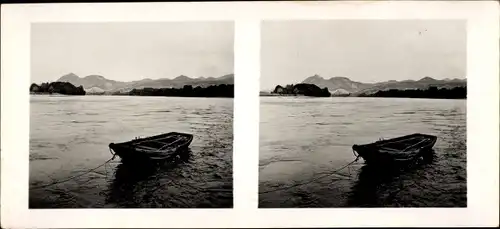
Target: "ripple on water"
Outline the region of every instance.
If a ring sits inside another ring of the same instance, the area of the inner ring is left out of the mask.
[[[466,132],[465,103],[458,103],[454,100],[404,100],[352,98],[340,101],[313,100],[321,105],[321,114],[329,114],[329,120],[313,120],[319,117],[311,117],[310,107],[306,105],[310,100],[293,99],[293,104],[285,98],[261,98],[260,119],[259,192],[302,182],[313,182],[297,187],[259,195],[259,207],[379,207],[383,206],[394,207],[467,207],[466,194]],[[395,137],[416,132],[429,133],[438,135],[438,141],[434,147],[435,156],[432,160],[419,163],[410,168],[399,171],[379,171],[368,168],[363,164],[348,167],[341,171],[345,176],[330,176],[316,180],[322,174],[334,171],[354,158],[352,154],[352,144],[367,143],[375,141],[382,137]]]
[[[30,208],[77,208],[82,207],[103,208],[147,208],[170,207],[188,208],[201,206],[226,208],[232,206],[232,99],[193,99],[168,97],[164,98],[99,96],[101,97],[83,97],[79,100],[63,100],[64,98],[49,98],[59,102],[48,104],[43,97],[31,100],[30,163],[30,177],[30,187],[50,183],[56,180],[62,180],[75,176],[79,177],[67,182],[42,189],[30,190]],[[138,136],[148,136],[172,131],[185,132],[196,134],[186,157],[155,169],[124,166],[118,161],[105,165],[88,174],[84,173],[110,158],[108,146],[110,142],[126,141]],[[99,111],[71,115],[54,111],[59,109],[64,111],[82,105],[86,110]],[[210,190],[205,190],[202,186],[211,181]],[[176,121],[183,116],[190,117],[182,122]],[[213,114],[208,114],[209,108]],[[168,102],[157,102],[163,100]],[[44,158],[55,158],[50,160]],[[52,115],[42,115],[48,113]]]

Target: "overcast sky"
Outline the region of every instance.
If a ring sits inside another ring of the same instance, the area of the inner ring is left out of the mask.
[[[391,80],[419,79],[428,76],[438,79],[451,78],[466,78],[466,26],[465,21],[405,20],[326,20],[324,21],[266,21],[262,22],[261,75],[261,90],[272,89],[278,84],[298,83],[310,76],[317,74],[327,79],[336,76],[344,76],[359,82],[377,82]]]
[[[32,77],[31,81],[37,83],[57,80],[61,76],[72,72],[81,77],[93,74],[101,75],[109,79],[124,81],[129,81],[147,78],[174,78],[180,75],[184,75],[192,77],[217,77],[227,74],[233,73],[233,51],[234,29],[233,21],[224,22],[182,22],[98,23],[41,23],[32,25],[31,55]]]

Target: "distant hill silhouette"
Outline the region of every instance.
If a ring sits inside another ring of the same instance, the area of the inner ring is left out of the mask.
[[[339,91],[341,92],[343,91],[349,93],[355,92],[364,89],[368,88],[373,86],[373,84],[368,84],[359,82],[351,81],[349,78],[345,77],[333,77],[329,79],[325,79],[322,77],[318,75],[314,75],[310,77],[309,77],[302,81],[302,83],[305,83],[317,85],[317,86],[322,88],[326,87],[331,92]]]
[[[355,92],[356,93],[352,94],[356,96],[362,94],[373,94],[379,91],[385,91],[394,89],[399,90],[426,90],[431,87],[450,89],[458,87],[466,87],[467,85],[466,80],[452,79],[454,80],[437,80],[430,77],[425,77],[416,81],[412,80],[396,81],[392,81],[380,83],[373,86],[369,88]]]
[[[451,79],[437,80],[430,77],[425,77],[419,80],[410,80],[396,81],[394,80],[376,83],[364,83],[353,81],[346,77],[333,77],[329,79],[326,79],[318,75],[313,75],[313,76],[306,78],[302,83],[314,84],[322,88],[326,87],[333,95],[340,95],[351,94],[352,96],[356,96],[362,94],[366,95],[375,93],[379,91],[383,91],[393,89],[403,90],[410,89],[418,89],[425,90],[432,86],[439,88],[443,88],[466,87],[466,79]]]
[[[110,90],[117,87],[121,87],[126,85],[126,83],[107,79],[105,77],[98,75],[91,75],[81,78],[72,72],[61,77],[56,81],[59,82],[68,82],[74,85],[80,86],[80,85],[84,87],[86,89],[94,88],[98,88],[105,91]]]
[[[93,93],[95,92],[100,94],[103,92],[108,94],[128,92],[133,89],[150,88],[180,88],[186,85],[190,85],[194,87],[200,86],[201,87],[207,87],[211,85],[228,84],[234,84],[234,74],[230,74],[215,78],[211,77],[205,78],[206,77],[192,78],[182,75],[172,79],[165,78],[159,79],[144,79],[136,81],[126,82],[111,80],[99,75],[91,75],[81,78],[72,72],[59,78],[57,81],[62,82],[68,82],[78,86],[80,85],[84,87],[86,91]]]

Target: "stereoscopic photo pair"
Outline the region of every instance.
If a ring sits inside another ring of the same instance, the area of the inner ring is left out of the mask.
[[[466,144],[466,20],[292,20],[261,21],[260,86],[259,106],[258,207],[263,208],[399,207],[467,207]],[[29,208],[233,208],[233,153],[233,129],[235,85],[234,62],[235,23],[230,21],[214,22],[163,22],[35,23],[31,28]]]

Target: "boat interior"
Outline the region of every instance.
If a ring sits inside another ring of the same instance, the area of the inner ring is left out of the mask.
[[[133,144],[135,147],[140,148],[147,150],[155,150],[166,149],[171,146],[175,146],[177,142],[178,143],[188,141],[188,136],[178,135],[174,135],[176,136],[168,136],[161,138],[150,139],[142,141],[137,142]]]
[[[401,152],[405,152],[405,151],[415,147],[419,147],[421,145],[431,143],[432,139],[420,136],[415,136],[415,137],[394,141],[390,141],[383,143],[381,143],[377,144],[380,150],[386,152],[394,153]]]

